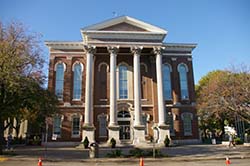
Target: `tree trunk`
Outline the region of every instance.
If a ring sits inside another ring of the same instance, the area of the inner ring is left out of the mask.
[[[0,155],[3,155],[4,139],[4,122],[0,117]]]

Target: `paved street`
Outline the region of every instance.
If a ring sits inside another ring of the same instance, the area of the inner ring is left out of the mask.
[[[193,161],[163,161],[165,162],[155,160],[157,161],[148,161],[150,162],[145,161],[144,165],[147,166],[225,166],[225,161],[223,160],[204,160],[192,162]],[[137,166],[139,165],[139,161],[135,162],[128,162],[122,161],[124,162],[43,162],[43,166],[114,166],[118,165],[125,166]],[[4,162],[0,162],[0,165],[3,166],[33,166],[37,165],[37,161],[6,161]],[[235,166],[249,166],[250,160],[250,159],[235,159],[231,160],[232,164],[230,165]]]
[[[0,159],[0,166],[32,166],[37,165],[38,159],[40,157],[44,158],[43,162],[43,166],[86,166],[105,166],[120,165],[129,166],[127,165],[135,166],[139,165],[139,158],[107,158],[106,154],[113,150],[107,147],[100,147],[100,158],[96,159],[89,159],[89,151],[86,149],[81,149],[73,147],[50,147],[45,151],[45,147],[27,146],[21,146],[19,147],[15,147],[13,152],[7,152],[11,155],[1,156]],[[159,158],[155,159],[151,157],[144,158],[145,166],[161,166],[165,165],[178,166],[184,165],[185,166],[196,166],[200,165],[205,166],[216,166],[225,165],[225,157],[229,156],[232,163],[231,165],[244,166],[248,166],[250,162],[250,147],[244,146],[237,146],[236,149],[228,147],[224,145],[182,145],[175,147],[170,147],[161,149],[161,153],[169,157]],[[121,150],[123,154],[127,154],[131,148],[123,147],[119,147],[121,148],[116,148]]]

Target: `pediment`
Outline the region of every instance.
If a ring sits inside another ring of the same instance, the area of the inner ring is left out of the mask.
[[[140,42],[144,41],[149,42],[162,42],[164,39],[167,33],[165,30],[153,25],[144,22],[131,17],[126,16],[122,16],[120,17],[119,17],[104,21],[81,29],[82,36],[85,43],[96,42],[117,41],[121,42],[134,41]]]
[[[119,17],[104,21],[100,23],[89,26],[81,29],[83,31],[126,31],[143,32],[160,33],[165,34],[168,32],[163,29],[160,28],[136,19],[128,16],[123,16]]]
[[[125,22],[121,22],[123,23],[119,23],[105,28],[99,30],[102,31],[132,31],[136,32],[134,31],[142,32],[146,32],[148,31],[144,29],[130,24]]]

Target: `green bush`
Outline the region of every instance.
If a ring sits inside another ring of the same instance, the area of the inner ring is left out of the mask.
[[[107,153],[107,157],[114,158],[118,157],[122,157],[123,155],[122,156],[122,151],[120,150],[115,150],[111,151],[111,153]]]
[[[89,141],[87,136],[86,136],[83,142],[84,147],[85,149],[88,148],[89,144]]]
[[[239,137],[238,137],[234,139],[235,144],[239,145],[244,143],[243,142]]]
[[[155,149],[155,157],[163,157],[164,156],[159,149]],[[148,150],[150,151],[146,151],[146,156],[152,157],[153,155],[153,150]]]
[[[169,135],[167,135],[164,141],[165,147],[169,147],[170,141],[169,137],[167,136]]]
[[[115,148],[116,144],[116,140],[113,138],[112,137],[110,141],[111,147],[111,148]]]
[[[141,157],[145,155],[144,151],[142,149],[136,148],[129,151],[129,152],[131,156],[137,157]]]

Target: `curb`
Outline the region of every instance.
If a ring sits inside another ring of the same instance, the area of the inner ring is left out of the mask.
[[[86,159],[60,159],[46,158],[48,159],[43,159],[43,162],[79,162],[94,163],[99,162],[103,163],[112,162],[139,162],[140,158],[104,158]],[[186,157],[188,156],[174,157],[156,158],[144,158],[144,162],[155,162],[153,161],[157,160],[157,162],[176,161],[176,162],[187,161],[193,161],[212,160],[225,160],[226,156],[226,154],[223,158],[223,156],[217,157],[210,157],[196,156],[192,156]],[[16,157],[12,157],[4,156],[6,157],[1,157],[5,160],[1,160],[1,158],[0,156],[0,161],[6,161],[6,160],[13,161],[38,161],[38,158],[23,157],[21,156]],[[229,156],[230,159],[250,159],[250,156],[242,156],[239,155],[235,156]]]

